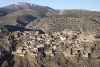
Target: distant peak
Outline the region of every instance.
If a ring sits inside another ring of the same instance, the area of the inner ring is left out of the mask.
[[[18,5],[21,6],[19,5],[24,6],[32,6],[32,4],[25,2],[17,2],[16,5]]]

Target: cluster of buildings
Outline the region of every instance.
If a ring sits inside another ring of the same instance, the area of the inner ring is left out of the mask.
[[[38,57],[36,56],[40,53],[44,53],[46,57],[51,57],[56,55],[54,54],[61,54],[65,56],[66,58],[71,57],[76,57],[74,56],[83,57],[88,57],[86,58],[95,57],[100,57],[100,53],[99,55],[100,50],[98,45],[100,45],[100,44],[95,44],[95,41],[97,41],[92,35],[88,34],[75,31],[70,31],[72,30],[65,29],[64,31],[52,33],[50,34],[44,33],[46,34],[42,34],[38,31],[24,31],[23,33],[18,31],[19,32],[13,32],[13,34],[16,40],[18,40],[17,47],[16,46],[16,51],[13,51],[12,54],[19,56],[25,57],[23,56],[28,55],[34,57]]]

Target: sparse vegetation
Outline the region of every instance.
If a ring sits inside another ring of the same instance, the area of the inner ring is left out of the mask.
[[[84,10],[56,10],[49,7],[36,5],[28,3],[20,3],[19,1],[19,3],[7,6],[0,8],[0,67],[100,67],[100,12]]]

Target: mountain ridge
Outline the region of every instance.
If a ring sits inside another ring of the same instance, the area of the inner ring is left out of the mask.
[[[68,9],[61,10],[57,10],[47,6],[42,6],[38,5],[25,2],[17,2],[17,3],[2,7],[1,9],[0,7],[0,24],[2,24],[6,25],[4,24],[8,25],[6,24],[14,25],[18,24],[19,26],[19,22],[16,20],[19,20],[19,16],[20,18],[21,24],[31,23],[30,22],[35,20],[30,20],[29,17],[38,19],[39,18],[51,16],[51,17],[54,16],[58,16],[63,15],[61,16],[65,15],[71,17],[75,16],[75,17],[90,16],[94,16],[99,17],[100,16],[100,12],[87,10],[79,9],[74,9],[66,10]],[[27,18],[28,21],[26,21]],[[23,16],[28,16],[26,17]]]

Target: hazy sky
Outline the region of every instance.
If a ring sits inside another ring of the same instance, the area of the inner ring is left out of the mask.
[[[18,2],[26,2],[34,4],[42,5],[43,6],[47,6],[57,9],[85,9],[89,10],[100,11],[100,0],[0,0],[0,6],[3,6],[11,4]]]

